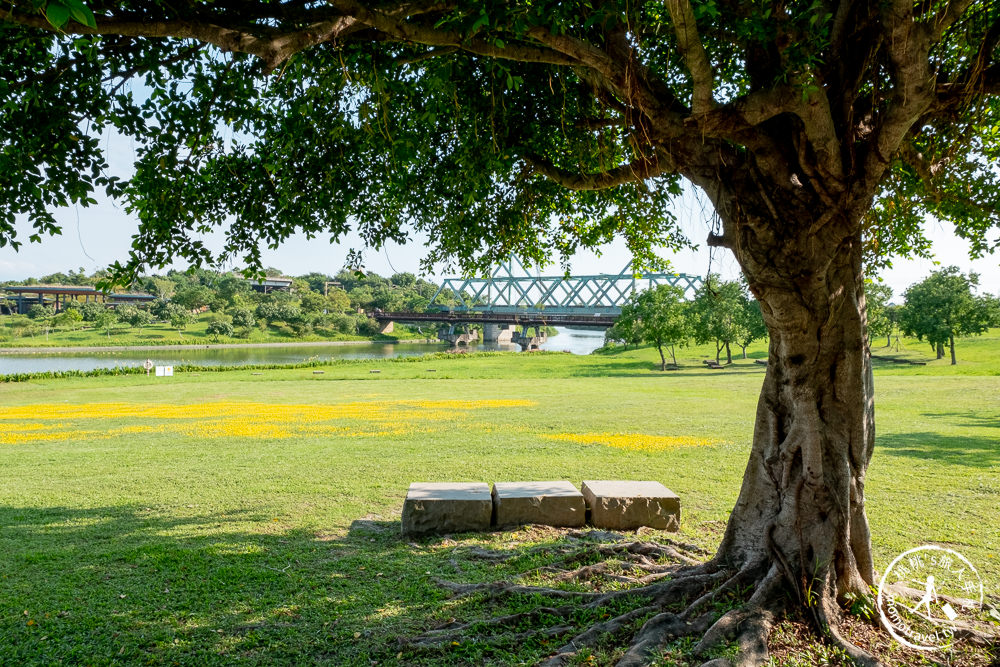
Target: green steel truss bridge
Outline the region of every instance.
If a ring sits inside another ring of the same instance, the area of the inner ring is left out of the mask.
[[[677,273],[652,273],[634,274],[630,262],[621,273],[573,276],[532,276],[517,257],[513,257],[496,268],[488,278],[447,278],[431,299],[427,315],[432,316],[434,311],[449,315],[448,319],[461,319],[462,315],[473,316],[463,321],[506,321],[522,323],[528,321],[569,322],[609,327],[633,293],[664,284],[680,287],[690,299],[703,282],[700,276]]]

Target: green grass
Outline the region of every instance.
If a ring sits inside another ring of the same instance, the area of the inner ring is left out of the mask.
[[[0,446],[0,664],[330,664],[502,664],[539,659],[556,646],[536,641],[463,642],[425,653],[402,648],[395,641],[455,618],[464,620],[529,608],[539,600],[448,599],[433,580],[482,581],[508,577],[545,563],[552,555],[529,549],[563,539],[559,532],[534,529],[411,541],[398,537],[400,509],[409,481],[459,480],[482,481],[606,478],[658,479],[681,495],[683,508],[682,538],[710,549],[716,545],[739,488],[750,445],[753,415],[764,368],[748,359],[718,372],[701,365],[708,348],[682,350],[680,371],[655,372],[657,353],[650,349],[580,357],[558,354],[467,356],[419,361],[366,361],[333,365],[316,375],[312,369],[219,372],[165,377],[77,378],[0,385],[0,438],[32,419],[10,418],[17,406],[50,405],[54,429],[78,434]],[[960,343],[958,370],[940,362],[904,367],[878,362],[876,373],[878,442],[866,488],[877,567],[884,568],[898,552],[929,541],[954,546],[978,566],[988,593],[1000,593],[1000,358],[996,333]],[[190,405],[191,409],[216,402],[327,405],[354,403],[389,412],[374,427],[363,413],[341,421],[352,433],[312,435],[292,421],[292,437],[211,437],[177,430],[195,419],[132,416],[122,407],[77,417],[68,411],[73,404]],[[558,433],[638,433],[718,442],[651,453],[543,438]],[[443,411],[397,401],[499,400],[525,401],[520,407],[484,407]],[[502,550],[514,557],[496,564],[470,556],[470,546]],[[610,645],[594,653],[597,665],[615,659]],[[133,426],[166,427],[163,432],[125,433]],[[903,354],[923,354],[915,342]]]
[[[216,316],[212,313],[203,313],[180,332],[165,322],[154,323],[139,330],[120,323],[109,330],[92,328],[88,323],[81,323],[74,327],[50,327],[47,334],[44,324],[29,319],[25,316],[0,316],[0,349],[7,347],[85,347],[183,345],[312,342],[325,341],[354,341],[373,340],[389,342],[400,340],[420,340],[428,338],[428,333],[420,334],[408,326],[397,325],[392,334],[384,335],[380,334],[372,338],[355,335],[339,334],[332,336],[323,336],[313,333],[302,336],[287,335],[272,327],[253,327],[246,338],[210,336],[206,331],[209,322]],[[31,323],[32,335],[25,335],[25,330],[11,325],[15,321]]]

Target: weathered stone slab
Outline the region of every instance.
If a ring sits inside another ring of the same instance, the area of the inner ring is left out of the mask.
[[[501,527],[533,523],[553,526],[572,527],[584,526],[586,518],[586,507],[583,495],[568,481],[545,481],[543,482],[495,482],[492,493],[496,526]]]
[[[591,523],[596,527],[609,529],[630,530],[645,526],[663,530],[675,531],[679,530],[680,514],[680,498],[661,483],[654,481],[583,481],[582,492],[591,510]]]
[[[489,486],[484,483],[411,483],[402,510],[402,533],[409,534],[445,533],[489,530],[493,505]]]

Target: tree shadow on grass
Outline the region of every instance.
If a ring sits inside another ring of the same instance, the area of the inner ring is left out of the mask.
[[[463,558],[460,543],[442,537],[411,542],[399,536],[399,521],[356,520],[346,534],[282,528],[278,522],[256,508],[172,517],[170,510],[132,506],[85,508],[40,508],[0,506],[0,645],[0,663],[26,665],[65,663],[207,665],[233,663],[271,665],[369,665],[372,659],[395,661],[400,637],[412,636],[441,622],[443,614],[480,616],[479,601],[448,602],[434,579],[489,580],[510,575],[521,558],[487,561]]]
[[[759,364],[735,363],[715,370],[704,365],[682,364],[674,370],[661,371],[658,362],[646,360],[620,360],[611,358],[606,361],[596,361],[567,370],[565,375],[573,377],[689,377],[701,379],[712,377],[732,375],[746,376],[755,375],[763,376],[766,366]]]
[[[1000,428],[1000,414],[985,415],[980,412],[964,411],[965,412],[951,411],[953,412],[922,413],[922,416],[940,419],[946,419],[952,424],[976,428],[985,427]]]
[[[988,469],[1000,465],[1000,438],[968,436],[951,436],[930,432],[910,432],[878,435],[877,448],[889,451],[895,455],[970,467]]]

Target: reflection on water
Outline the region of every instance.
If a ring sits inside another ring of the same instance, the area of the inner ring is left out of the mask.
[[[312,360],[323,361],[339,359],[366,359],[421,355],[448,350],[445,344],[407,343],[377,343],[356,345],[284,346],[260,348],[209,348],[174,350],[157,349],[107,352],[87,351],[63,353],[44,352],[27,354],[0,354],[0,374],[71,370],[88,370],[121,366],[141,366],[146,359],[151,359],[156,365],[233,365],[256,364],[293,364]],[[574,354],[588,354],[603,344],[604,330],[576,329],[559,329],[559,334],[550,338],[543,348],[547,350],[568,351]],[[468,347],[470,351],[489,350],[520,351],[519,346],[510,344],[481,344]]]

